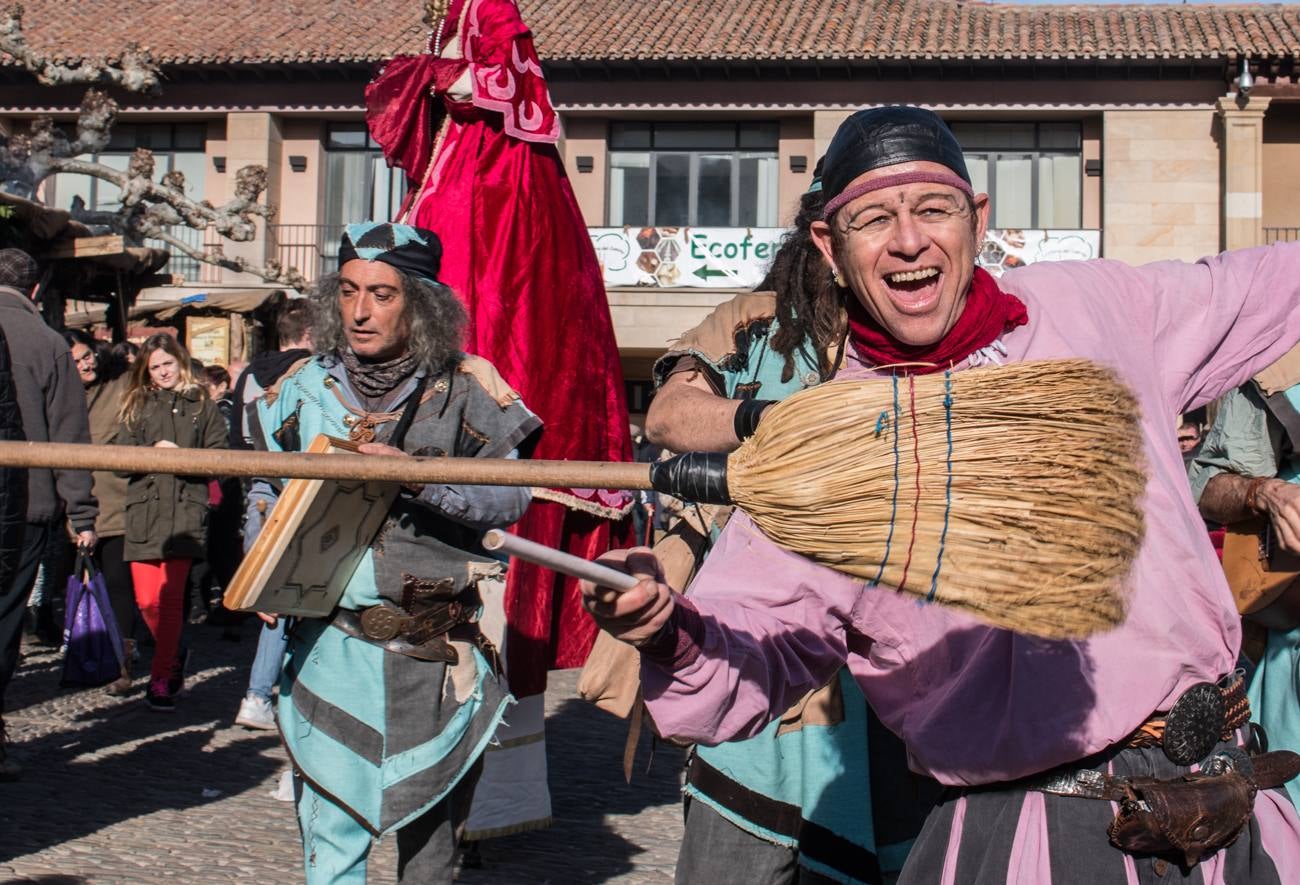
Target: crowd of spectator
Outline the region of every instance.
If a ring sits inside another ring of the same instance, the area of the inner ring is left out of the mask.
[[[3,725],[3,692],[15,672],[21,643],[66,644],[60,609],[74,566],[86,556],[105,581],[110,618],[121,640],[118,671],[109,673],[102,690],[117,697],[139,692],[136,669],[142,658],[149,663],[143,697],[151,711],[170,712],[184,688],[189,652],[185,632],[203,621],[223,628],[231,639],[243,615],[226,611],[221,600],[243,557],[244,486],[240,479],[169,474],[0,469],[0,753],[0,780],[15,780],[23,770],[8,744]],[[18,249],[0,249],[0,439],[153,447],[251,448],[242,409],[311,350],[309,315],[305,301],[291,300],[280,307],[276,328],[278,348],[255,356],[249,365],[205,365],[193,358],[170,330],[162,330],[143,341],[113,343],[80,330],[54,331],[44,322],[32,296],[39,276],[36,261]],[[247,696],[238,711],[237,722],[248,728],[275,728],[270,702],[284,647],[283,625],[259,630],[259,647]]]

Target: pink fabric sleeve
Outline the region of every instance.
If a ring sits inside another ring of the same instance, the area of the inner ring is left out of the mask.
[[[644,699],[661,735],[708,744],[753,735],[803,695],[825,684],[845,661],[849,638],[847,627],[853,605],[863,591],[861,583],[783,550],[767,539],[742,512],[734,515],[689,590],[693,611],[682,611],[676,620],[677,640],[662,664],[643,655],[642,672]]]
[[[1174,414],[1205,404],[1240,384],[1287,352],[1300,338],[1300,242],[1224,252],[1193,263],[1163,262],[1132,268],[1112,262],[1100,263],[1109,272],[1119,268],[1125,278],[1110,288],[1138,328],[1150,330],[1155,366],[1163,374],[1161,387]]]

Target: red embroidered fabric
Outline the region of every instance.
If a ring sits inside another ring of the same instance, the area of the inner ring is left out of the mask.
[[[1028,323],[1028,314],[1024,304],[1016,297],[1001,290],[994,277],[982,268],[976,267],[962,313],[954,327],[939,341],[929,346],[911,346],[898,341],[877,323],[856,298],[848,298],[849,341],[859,355],[871,365],[886,366],[901,363],[933,363],[933,366],[908,367],[903,371],[908,374],[927,374],[947,369],[976,351],[991,344],[1007,331]]]
[[[529,33],[510,0],[456,0],[440,33],[444,48],[458,32],[464,58],[400,57],[390,62],[366,92],[369,130],[392,164],[404,169],[410,182],[405,221],[437,232],[444,248],[442,279],[462,297],[470,316],[466,350],[489,359],[546,424],[533,456],[544,459],[629,461],[631,449],[621,370],[600,268],[554,142],[559,130]],[[520,697],[544,691],[547,669],[581,666],[594,642],[596,627],[581,607],[576,581],[518,562],[509,574],[506,604],[509,633],[506,652],[511,690]],[[515,532],[588,559],[630,542],[629,493],[604,490],[541,489]],[[446,93],[467,69],[473,85],[473,101],[454,101]],[[443,112],[448,116],[440,143],[432,130]]]

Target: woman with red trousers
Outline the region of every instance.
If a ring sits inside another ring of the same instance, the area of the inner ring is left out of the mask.
[[[125,558],[130,564],[138,609],[157,642],[146,699],[152,711],[171,712],[183,680],[183,663],[178,656],[183,618],[183,600],[191,562],[204,556],[209,504],[208,477],[161,474],[130,474],[126,498]],[[168,334],[158,334],[147,339],[132,366],[130,386],[123,403],[117,444],[171,448],[226,448],[226,423],[194,373],[188,352]]]

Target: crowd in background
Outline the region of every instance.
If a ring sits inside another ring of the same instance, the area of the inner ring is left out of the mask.
[[[144,698],[151,710],[169,712],[184,689],[189,653],[185,632],[203,621],[225,629],[227,638],[238,639],[233,627],[246,616],[225,610],[221,600],[243,557],[244,484],[239,479],[165,474],[31,470],[25,484],[6,473],[1,523],[6,533],[5,558],[0,567],[0,661],[0,701],[17,665],[20,640],[54,647],[68,642],[62,608],[67,587],[96,570],[104,578],[110,619],[120,640],[115,671],[100,679],[109,695],[126,696],[139,689],[133,678],[143,658],[150,666]],[[205,365],[193,358],[168,327],[139,342],[110,342],[78,329],[57,334],[43,322],[31,296],[36,283],[36,262],[17,249],[0,250],[0,329],[8,343],[0,367],[0,411],[7,420],[2,438],[163,448],[251,448],[241,411],[311,346],[307,302],[293,299],[281,306],[276,328],[280,348],[255,356],[251,365]],[[267,629],[249,693],[237,720],[249,728],[274,728],[270,702],[283,648],[283,630]],[[0,717],[0,779],[17,778],[22,770],[7,749]],[[13,409],[5,409],[7,392],[16,397]]]

